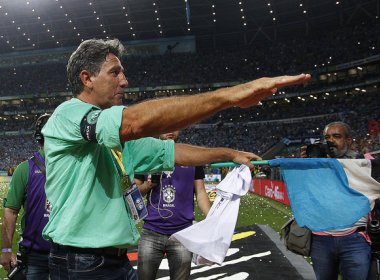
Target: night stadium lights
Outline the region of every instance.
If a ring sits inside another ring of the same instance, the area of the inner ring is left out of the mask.
[[[301,9],[303,14],[306,14],[307,12],[306,7],[305,9],[303,2],[302,4],[302,0],[301,0],[299,6]]]
[[[135,38],[136,34],[133,30],[132,22],[128,19],[127,23],[128,23],[130,31],[131,29],[132,34],[133,38],[134,36]],[[125,17],[129,18],[128,11],[126,14],[125,12]],[[125,10],[127,9],[126,6],[123,6],[122,9]],[[154,7],[156,5],[154,1],[153,4]]]
[[[272,21],[276,21],[276,17],[274,11],[274,9],[271,3],[269,1],[267,4],[267,8],[268,6],[270,16],[272,16]]]
[[[104,27],[104,25],[103,25],[101,20],[102,20],[100,16],[97,15],[97,10],[96,12],[95,7],[92,14],[94,15],[95,22],[96,21],[100,21],[99,26],[101,30],[102,33],[104,34],[108,33],[107,32]],[[94,4],[91,2],[89,2],[89,6],[91,6]]]
[[[156,18],[157,23],[157,27],[161,36],[163,35],[162,25],[161,25],[159,13],[159,8],[157,4],[158,3],[153,2],[154,12],[155,14],[154,15]]]
[[[21,27],[19,26],[16,27],[17,31],[21,33],[23,37],[26,37],[27,39],[27,41],[31,41],[30,37],[29,37],[25,31],[21,31]],[[9,15],[7,11],[5,11],[4,14],[8,19],[9,17]],[[10,20],[12,24],[16,24],[16,21],[13,19]],[[10,45],[10,41],[8,40],[6,40],[6,43]],[[13,45],[10,47],[13,49],[15,49],[15,46]],[[0,4],[0,10],[3,10],[3,8]],[[5,38],[2,36],[4,35],[0,36],[1,39]],[[33,42],[32,44],[33,48],[35,45]],[[29,5],[29,2],[26,2],[27,5]],[[33,10],[34,12],[34,9]]]
[[[191,31],[190,22],[190,18],[191,14],[189,2],[188,0],[184,0],[185,6],[186,19],[187,27],[187,31],[189,32]]]
[[[211,18],[215,24],[216,21],[216,15],[215,8],[215,4],[212,4],[211,7]]]
[[[246,27],[247,25],[245,14],[244,9],[244,5],[242,0],[240,0],[238,3],[240,12],[243,25],[243,27]]]

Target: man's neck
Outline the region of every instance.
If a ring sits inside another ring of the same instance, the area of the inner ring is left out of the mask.
[[[340,157],[338,158],[349,158],[354,159],[358,157],[358,153],[353,150],[349,149]]]

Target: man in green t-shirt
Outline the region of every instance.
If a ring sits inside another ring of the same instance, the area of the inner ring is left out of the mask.
[[[255,105],[262,99],[275,93],[279,87],[301,83],[309,79],[311,75],[284,76],[272,78],[263,78],[244,84],[194,96],[176,97],[146,101],[130,107],[122,106],[124,90],[128,85],[120,59],[123,52],[123,45],[116,40],[89,40],[82,42],[78,48],[71,56],[67,66],[68,78],[72,87],[74,98],[59,105],[44,128],[47,179],[46,184],[46,195],[52,207],[49,221],[43,232],[44,237],[52,242],[50,261],[51,279],[136,279],[137,277],[126,256],[125,248],[129,245],[138,243],[139,235],[129,208],[124,201],[121,186],[125,185],[127,173],[132,179],[134,170],[142,173],[172,170],[175,164],[181,165],[194,166],[220,161],[232,161],[253,167],[249,160],[260,158],[253,153],[241,152],[226,148],[205,148],[154,139],[148,137],[186,127],[205,118],[218,111],[234,106],[246,108]],[[120,158],[112,156],[123,152],[122,164]]]

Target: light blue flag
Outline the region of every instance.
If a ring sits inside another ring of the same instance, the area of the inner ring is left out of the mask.
[[[280,167],[286,186],[292,210],[297,222],[301,227],[305,226],[311,230],[317,232],[345,228],[354,224],[361,218],[370,212],[371,208],[373,189],[370,196],[365,195],[362,191],[358,191],[358,188],[350,186],[348,178],[340,160],[334,159],[311,158],[293,159],[284,158],[269,161],[270,166],[276,167]],[[378,184],[371,179],[369,184],[364,179],[363,184],[367,186],[373,184],[378,189]],[[361,186],[361,182],[355,179],[352,181],[356,185]],[[343,160],[346,165],[352,165],[349,161],[354,161],[356,160]],[[361,167],[358,161],[353,166],[357,169]],[[369,171],[365,171],[366,176]]]

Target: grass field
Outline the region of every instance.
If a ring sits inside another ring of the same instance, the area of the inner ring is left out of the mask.
[[[278,232],[283,224],[291,217],[292,213],[289,207],[280,203],[251,194],[242,197],[240,207],[239,214],[236,227],[242,227],[254,224],[264,224],[268,225]],[[7,192],[8,186],[6,183],[0,183],[0,197],[1,199],[5,197]],[[18,222],[16,235],[14,239],[17,241],[13,243],[13,248],[15,252],[17,249],[17,242],[19,239],[19,224]],[[197,207],[196,210],[196,220],[199,221],[204,218]],[[0,280],[7,279],[6,274],[4,269],[0,269]],[[3,205],[1,202],[0,207],[1,213],[3,212]],[[1,224],[2,226],[3,214],[1,214]],[[141,223],[137,228],[141,229]]]

